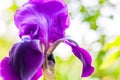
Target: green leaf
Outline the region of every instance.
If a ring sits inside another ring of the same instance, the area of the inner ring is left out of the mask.
[[[106,35],[101,35],[100,39],[97,41],[100,42],[103,46],[105,43],[105,41]]]
[[[104,4],[105,2],[105,0],[99,0],[99,4]]]
[[[91,27],[91,29],[95,30],[99,27],[98,26],[96,23],[97,20],[100,15],[100,13],[101,12],[92,10],[88,10],[82,14],[84,14],[84,16],[83,23],[85,21],[89,22],[89,23]],[[84,11],[84,8],[83,9]]]
[[[97,67],[98,67],[102,64],[103,60],[104,57],[106,52],[104,50],[100,50],[97,57],[96,58]]]
[[[114,16],[112,15],[110,16],[108,17],[113,20]]]
[[[100,67],[100,69],[105,69],[112,65],[120,56],[120,50],[118,50],[114,52],[107,55],[104,60]]]
[[[82,12],[86,12],[86,10],[84,6],[81,6],[80,11],[80,12],[84,13]]]
[[[110,43],[106,43],[105,46],[104,50],[107,51],[111,49],[112,48],[116,47],[120,47],[120,36],[117,36],[114,41]]]
[[[15,4],[17,3],[13,3],[8,9],[8,11],[12,11],[15,12],[18,8],[19,7]]]
[[[97,22],[90,22],[91,28],[90,26],[91,29],[96,30],[98,27],[96,23]]]

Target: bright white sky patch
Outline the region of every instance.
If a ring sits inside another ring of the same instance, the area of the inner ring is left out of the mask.
[[[116,12],[113,7],[107,5],[103,7],[102,7],[100,11],[102,16],[110,16],[114,14]]]
[[[104,31],[104,33],[108,36],[115,36],[120,35],[120,16],[116,16],[119,17],[114,20],[111,20],[107,18],[100,17],[98,21],[98,22],[101,26],[99,27],[102,27]]]
[[[3,9],[4,10],[11,6],[12,2],[12,0],[0,0],[0,13]]]
[[[91,7],[95,6],[99,4],[99,0],[81,0],[82,4],[87,7]]]
[[[54,52],[55,54],[56,52],[56,56],[57,55],[63,59],[68,59],[69,57],[72,53],[72,52],[71,48],[67,45],[63,43],[62,43],[58,46],[57,47]]]
[[[99,39],[100,36],[98,32],[96,31],[90,30],[87,32],[86,33],[84,38],[86,39],[84,39],[86,43],[86,44],[90,44],[94,42]]]
[[[101,49],[102,45],[100,43],[96,42],[97,43],[93,43],[92,47],[91,45],[93,51],[96,52],[97,52]]]
[[[16,0],[17,4],[17,5],[21,7],[22,5],[28,1],[30,0]]]
[[[117,5],[115,4],[120,4],[120,0],[109,0],[112,4]]]
[[[79,21],[75,20],[71,20],[71,25],[70,26],[66,31],[66,35],[70,36],[72,39],[78,42],[81,42],[81,40],[86,32],[89,30],[89,24],[85,23],[80,23]]]
[[[6,30],[6,28],[4,24],[0,22],[0,36],[4,34],[5,34]]]
[[[11,33],[14,34],[14,33],[18,34],[18,30],[15,24],[14,25],[14,21],[12,21],[12,23],[10,25]]]
[[[120,4],[116,6],[117,11],[120,13]]]
[[[0,17],[0,36],[4,34],[5,34],[6,30],[6,26],[2,19],[1,18],[1,14]],[[0,13],[1,13],[1,12],[0,11]]]

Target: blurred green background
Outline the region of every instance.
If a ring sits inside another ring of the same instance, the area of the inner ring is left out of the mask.
[[[80,77],[82,69],[82,64],[72,53],[69,47],[64,44],[60,44],[56,50],[54,52],[56,63],[56,80],[120,80],[120,67],[119,69],[120,63],[120,0],[66,0],[67,5],[68,3],[69,13],[71,17],[71,23],[70,28],[66,30],[66,35],[71,36],[74,40],[78,42],[80,46],[86,49],[90,52],[93,59],[93,66],[95,67],[95,71],[92,76],[91,76],[87,78],[82,78]],[[28,0],[0,0],[0,61],[6,56],[8,56],[9,51],[12,45],[16,42],[20,41],[19,37],[18,36],[18,31],[15,26],[13,19],[15,11],[27,1]]]

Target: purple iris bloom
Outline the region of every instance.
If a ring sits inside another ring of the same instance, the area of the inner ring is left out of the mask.
[[[2,76],[4,80],[37,80],[42,74],[41,66],[42,66],[44,60],[43,55],[45,54],[50,55],[61,41],[65,43],[71,47],[72,51],[76,57],[77,57],[81,60],[83,64],[82,77],[86,77],[91,75],[93,73],[94,69],[91,65],[92,63],[92,59],[89,53],[84,49],[80,47],[79,46],[76,42],[68,38],[67,39],[65,35],[65,31],[69,26],[70,22],[70,18],[69,18],[67,5],[65,4],[64,0],[28,0],[30,1],[26,3],[16,11],[14,18],[15,23],[17,27],[19,30],[19,35],[21,39],[22,37],[23,42],[18,43],[14,45],[13,46],[11,50],[10,49],[9,57],[4,58],[1,63],[1,76]]]

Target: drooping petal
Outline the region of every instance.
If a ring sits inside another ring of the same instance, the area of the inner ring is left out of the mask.
[[[92,59],[91,61],[91,56],[89,54],[86,50],[77,46],[73,46],[75,47],[72,47],[73,53],[82,61],[83,65],[82,77],[86,77],[91,75],[93,73],[94,69],[91,65]]]
[[[20,8],[16,11],[14,18],[15,23],[18,28],[20,32],[20,37],[24,35],[30,35],[32,38],[39,39],[43,42],[53,42],[60,38],[64,37],[65,32],[64,34],[65,29],[69,27],[69,19],[67,6],[63,0],[30,0],[29,2],[25,4]]]
[[[52,52],[53,54],[53,52],[55,49],[59,44],[59,43],[63,42],[69,45],[72,49],[72,51],[76,57],[77,57],[81,60],[83,64],[82,77],[87,77],[91,75],[94,71],[94,68],[92,66],[92,59],[89,53],[90,52],[88,52],[84,49],[79,47],[79,46],[74,40],[67,38],[69,37],[66,37],[59,39],[52,44],[48,50],[47,55],[49,56]]]
[[[81,60],[83,64],[82,77],[87,77],[91,75],[94,71],[94,69],[91,65],[92,63],[92,59],[89,53],[90,52],[88,52],[84,49],[79,47],[76,42],[73,41],[73,40],[69,40],[64,43],[67,43],[70,47],[71,45],[72,51],[76,57],[77,57]]]
[[[39,44],[37,40],[33,40],[31,41],[27,41],[18,43],[14,45],[13,46],[10,51],[9,56],[9,57],[4,58],[1,63],[1,75],[3,79],[4,80],[31,80],[31,79],[36,73],[41,66],[43,62],[43,55],[40,51],[39,48]]]

